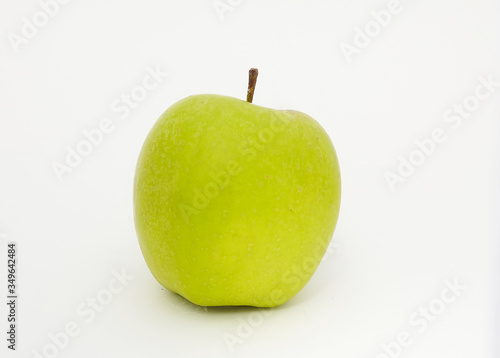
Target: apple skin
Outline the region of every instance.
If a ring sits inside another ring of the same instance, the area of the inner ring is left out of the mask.
[[[204,306],[240,305],[262,307],[274,307],[286,302],[300,291],[310,279],[320,262],[331,240],[339,213],[341,189],[338,159],[330,139],[322,127],[308,115],[295,111],[264,108],[235,98],[217,95],[194,95],[177,102],[161,115],[146,139],[138,160],[134,184],[134,219],[140,246],[149,269],[160,284],[196,304]]]

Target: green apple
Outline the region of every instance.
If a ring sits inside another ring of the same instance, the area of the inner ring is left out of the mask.
[[[138,160],[134,184],[134,216],[139,243],[146,262],[153,275],[160,284],[196,304],[204,306],[242,305],[272,308],[289,300],[305,286],[317,268],[329,244],[337,222],[340,202],[340,173],[336,152],[326,131],[311,116],[295,111],[264,108],[235,98],[209,94],[190,96],[176,103],[161,115],[146,139]]]

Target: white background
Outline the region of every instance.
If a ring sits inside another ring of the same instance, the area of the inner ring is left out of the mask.
[[[388,1],[234,1],[231,10],[219,17],[211,0],[191,1],[73,0],[61,8],[36,35],[15,49],[8,38],[21,33],[24,17],[31,19],[41,8],[37,1],[0,1],[0,235],[0,291],[6,296],[6,242],[19,242],[19,317],[18,350],[12,357],[33,357],[33,350],[50,352],[52,357],[278,357],[384,357],[382,347],[404,332],[410,333],[412,343],[397,354],[402,357],[499,357],[499,333],[499,181],[500,87],[456,128],[442,119],[445,112],[473,95],[481,77],[500,80],[500,7],[497,0],[401,0],[399,13],[348,62],[340,44],[353,45],[357,27],[363,29],[373,19],[371,12],[387,8]],[[298,109],[317,119],[330,134],[340,160],[343,184],[341,213],[331,249],[310,282],[298,296],[277,309],[264,311],[251,308],[200,308],[163,289],[149,273],[137,243],[132,216],[132,184],[137,156],[147,133],[161,113],[173,103],[191,94],[214,93],[245,98],[248,68],[257,66],[260,71],[254,102],[265,107]],[[60,182],[50,166],[56,161],[64,164],[67,147],[75,148],[84,138],[81,131],[95,129],[103,118],[110,118],[115,130]],[[400,156],[406,157],[436,128],[442,128],[448,138],[392,192],[384,176],[387,171],[397,172]],[[124,119],[110,109],[114,101],[140,85],[148,67],[158,67],[169,75]],[[447,279],[468,287],[421,332],[409,320],[414,313],[438,299]],[[89,300],[103,294],[116,270],[135,276],[89,323],[77,310]],[[70,321],[80,329],[55,355],[48,335],[61,332]],[[6,304],[0,304],[0,331],[6,331]],[[7,356],[5,333],[1,333],[0,356]],[[227,344],[228,337],[239,343]]]

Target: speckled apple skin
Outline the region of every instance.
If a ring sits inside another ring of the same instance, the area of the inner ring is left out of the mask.
[[[327,249],[335,228],[339,212],[341,189],[339,165],[335,150],[326,132],[314,119],[298,111],[268,109],[234,98],[217,95],[194,95],[177,102],[161,115],[146,139],[137,163],[134,185],[134,210],[135,224],[140,246],[146,262],[153,275],[160,284],[196,304],[204,306],[242,305],[262,307],[278,306],[296,295],[310,279]]]

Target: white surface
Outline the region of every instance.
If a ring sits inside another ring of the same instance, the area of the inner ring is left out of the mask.
[[[0,1],[0,166],[0,232],[7,235],[0,244],[0,293],[5,291],[6,241],[19,242],[19,350],[11,356],[33,357],[32,349],[40,352],[50,343],[49,334],[61,331],[72,320],[80,330],[55,357],[277,357],[384,357],[381,346],[407,330],[412,343],[400,352],[400,357],[499,357],[499,310],[499,179],[500,87],[456,129],[442,119],[445,111],[475,92],[479,76],[500,79],[500,7],[498,1],[477,0],[401,1],[402,11],[392,17],[391,23],[348,63],[340,48],[341,43],[352,44],[356,26],[362,28],[372,19],[370,12],[386,8],[388,1],[242,1],[221,20],[209,1],[70,1],[36,35],[15,52],[8,39],[9,32],[19,33],[25,16],[30,17],[41,9],[37,1]],[[258,66],[260,73],[254,103],[267,107],[298,109],[316,118],[330,134],[339,156],[344,184],[341,213],[331,250],[306,288],[286,305],[266,312],[248,308],[199,308],[162,289],[147,270],[136,240],[132,215],[132,183],[137,155],[150,128],[166,107],[192,93],[215,93],[245,98],[248,68]],[[425,138],[438,126],[449,136],[421,166],[391,193],[383,173],[397,169],[399,155],[406,157],[416,148],[414,141]],[[103,118],[110,118],[115,128],[91,154],[60,182],[50,167],[55,160],[63,163],[67,145],[73,148],[84,138],[80,131],[94,129]],[[125,119],[110,110],[113,101],[140,84],[148,68],[158,66],[169,75]],[[447,279],[468,286],[422,333],[408,321],[413,313],[439,299]],[[87,299],[103,294],[115,271],[126,271],[135,277],[91,320],[79,310]],[[0,305],[0,328],[6,329],[6,306]],[[229,335],[239,338],[233,349],[225,341]],[[6,343],[2,337],[0,351],[4,357]],[[244,330],[250,322],[255,328]]]

